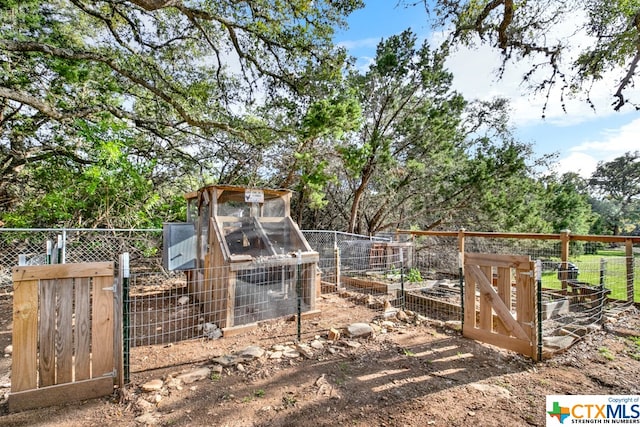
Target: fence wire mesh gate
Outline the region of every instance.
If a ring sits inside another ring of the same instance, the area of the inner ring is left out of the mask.
[[[52,242],[51,251],[62,248],[61,259],[67,262],[112,261],[125,251],[131,255],[131,274],[127,304],[130,310],[129,347],[172,343],[190,339],[215,339],[221,335],[220,317],[212,316],[222,305],[221,297],[205,294],[210,291],[199,286],[199,271],[171,272],[163,270],[161,260],[162,230],[84,230],[72,229],[22,230],[0,229],[0,292],[11,298],[11,269],[21,257],[27,264],[41,264],[47,261],[47,240]],[[390,308],[403,308],[431,318],[446,321],[459,321],[462,317],[460,262],[456,237],[417,237],[411,242],[394,242],[387,238],[373,238],[338,232],[302,231],[311,247],[319,253],[317,295],[333,293],[379,312]],[[621,256],[608,247],[594,249],[587,243],[574,247],[570,263],[561,263],[558,243],[534,240],[467,238],[465,251],[529,255],[540,264],[540,330],[544,344],[551,351],[562,348],[587,333],[607,315],[640,300],[640,286],[628,286],[635,278],[627,276],[625,267],[630,261],[637,272],[640,258]],[[295,267],[274,269],[262,268],[237,272],[232,304],[225,300],[226,315],[236,326],[294,314],[301,296],[302,312],[308,309],[308,296],[299,295],[297,273]]]

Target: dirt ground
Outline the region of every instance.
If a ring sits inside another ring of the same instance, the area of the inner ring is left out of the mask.
[[[319,300],[320,316],[302,320],[302,341],[312,351],[308,356],[282,355],[282,351],[296,346],[296,322],[283,319],[263,323],[253,331],[216,340],[195,340],[167,345],[134,348],[131,355],[132,376],[130,385],[108,397],[54,407],[8,414],[6,402],[10,380],[10,355],[0,360],[0,391],[4,394],[0,415],[0,426],[69,426],[100,425],[137,426],[141,425],[184,426],[461,426],[542,426],[546,423],[545,396],[549,394],[640,394],[640,315],[635,308],[607,319],[602,329],[585,337],[563,353],[539,364],[514,353],[467,339],[449,325],[409,314],[408,318],[381,318],[381,312],[371,310],[333,294]],[[262,356],[223,368],[213,360],[249,347],[258,346],[265,351]],[[11,304],[0,298],[0,345],[4,348],[11,341]],[[345,328],[356,322],[368,323],[375,329],[371,337],[346,338]],[[204,366],[205,377],[187,384],[175,381],[177,374],[196,371]],[[334,341],[327,339],[331,327],[342,332],[341,338]],[[156,391],[144,391],[142,386],[158,379]]]

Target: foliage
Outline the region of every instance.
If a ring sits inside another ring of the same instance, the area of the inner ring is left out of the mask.
[[[557,233],[563,230],[570,230],[575,234],[587,234],[594,219],[589,202],[589,194],[587,190],[587,182],[575,173],[566,173],[559,178],[551,176],[544,180],[545,189],[544,200],[545,205],[544,208],[545,216],[552,226],[552,232]]]
[[[453,28],[450,42],[470,46],[477,43],[489,46],[501,52],[503,63],[498,78],[510,63],[518,63],[523,59],[530,58],[532,66],[523,76],[523,82],[533,90],[546,94],[548,101],[551,88],[555,86],[561,90],[560,103],[564,106],[565,97],[584,92],[587,102],[591,104],[589,96],[593,83],[601,80],[614,82],[610,88],[614,109],[619,110],[628,103],[637,108],[639,100],[630,98],[634,79],[637,75],[640,52],[637,41],[640,36],[640,6],[637,1],[621,0],[551,0],[515,2],[511,0],[464,0],[460,1],[438,0],[434,2],[423,0],[425,6],[437,24],[445,28]],[[405,4],[416,4],[413,0],[405,0]]]
[[[412,268],[408,271],[407,276],[407,280],[410,282],[415,283],[419,283],[423,281],[421,274],[419,270],[415,268]]]
[[[344,24],[343,17],[363,4],[360,0],[319,1],[303,0],[234,2],[229,0],[185,2],[140,0],[120,1],[57,0],[52,2],[10,0],[0,5],[0,69],[0,214],[17,215],[15,209],[25,211],[37,202],[24,198],[55,187],[55,179],[48,183],[33,180],[62,165],[71,171],[59,183],[67,186],[71,175],[84,177],[76,184],[90,186],[81,190],[94,195],[98,186],[113,178],[112,164],[92,155],[109,151],[109,138],[128,140],[118,169],[124,177],[128,164],[152,183],[154,197],[164,196],[160,183],[170,181],[200,185],[212,181],[250,184],[259,180],[263,152],[280,140],[276,137],[300,130],[279,127],[268,115],[291,93],[310,100],[306,93],[340,78],[345,55],[332,45],[333,29]],[[69,197],[83,196],[61,187],[55,203],[62,211],[43,221],[73,222]],[[305,124],[310,135],[328,135],[327,122],[316,118]],[[112,135],[102,135],[103,148],[96,147],[87,131],[96,127],[107,129]],[[141,190],[141,182],[133,186]]]
[[[595,196],[593,202],[594,208],[602,218],[604,228],[615,235],[620,234],[627,224],[637,224],[640,220],[640,152],[628,153],[609,162],[600,162],[589,180],[589,184]]]

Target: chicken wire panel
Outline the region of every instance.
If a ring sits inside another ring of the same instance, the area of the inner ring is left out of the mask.
[[[115,261],[121,253],[126,252],[130,253],[131,271],[143,271],[153,269],[157,270],[161,263],[162,229],[134,230],[78,229],[6,229],[0,228],[0,287],[11,286],[11,269],[19,263],[21,257],[27,265],[40,265],[59,262],[57,258],[66,263],[71,263]],[[51,251],[48,257],[48,246]]]
[[[54,241],[56,244],[60,230],[30,230],[6,229],[0,228],[0,287],[12,287],[12,276],[11,269],[19,264],[19,261],[22,256],[27,265],[41,265],[48,263],[47,254],[47,241],[51,242],[51,251],[54,251]]]
[[[216,339],[222,336],[221,322],[231,320],[233,327],[291,315],[297,313],[299,302],[302,313],[310,309],[310,299],[316,295],[306,295],[304,290],[313,289],[311,281],[315,277],[299,273],[311,265],[303,264],[288,266],[269,267],[257,266],[231,273],[227,267],[192,270],[167,274],[135,274],[131,276],[128,302],[130,325],[130,347],[171,343],[195,338]],[[233,306],[227,304],[232,298]]]
[[[130,258],[130,269],[134,272],[140,271],[155,270],[161,265],[162,230],[71,230],[66,233],[65,250],[65,262],[87,262],[116,260],[120,254],[127,252]]]
[[[301,230],[304,236],[312,249],[319,253],[319,257],[318,268],[320,269],[323,281],[335,284],[337,279],[337,268],[336,263],[339,258],[341,272],[345,271],[362,271],[369,268],[369,260],[372,246],[376,242],[389,242],[390,239],[383,237],[371,237],[348,233],[333,231],[307,230]]]
[[[256,267],[238,271],[235,279],[234,300],[234,325],[238,326],[265,320],[296,314],[299,302],[301,311],[305,312],[309,310],[308,298],[304,298],[303,290],[311,288],[309,281],[315,279],[311,277],[302,277],[303,266],[291,266],[265,267]]]
[[[502,254],[525,255],[530,256],[532,260],[560,260],[561,252],[560,242],[552,240],[526,239],[493,238],[473,237],[465,237],[465,252],[484,253]]]
[[[146,273],[132,274],[129,283],[129,298],[124,302],[129,312],[128,318],[130,347],[171,343],[198,337],[204,323],[200,312],[200,308],[195,300],[188,292],[186,276],[180,272],[171,272],[170,274],[152,273]]]
[[[423,236],[417,236],[414,241],[415,250],[414,251],[413,266],[421,272],[423,278],[438,280],[439,279],[455,279],[459,278],[459,254],[457,237]]]

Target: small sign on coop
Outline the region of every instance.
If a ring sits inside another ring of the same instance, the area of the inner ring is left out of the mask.
[[[248,203],[264,203],[264,193],[262,190],[250,189],[246,189],[245,192],[245,202]]]

